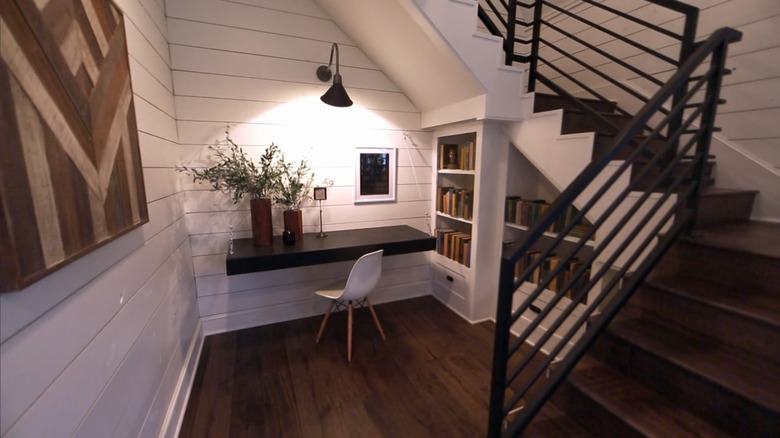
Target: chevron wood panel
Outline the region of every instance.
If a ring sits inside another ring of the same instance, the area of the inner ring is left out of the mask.
[[[115,5],[105,0],[7,0],[0,9],[0,179],[0,291],[19,290],[85,254],[148,221],[124,25],[121,13]]]

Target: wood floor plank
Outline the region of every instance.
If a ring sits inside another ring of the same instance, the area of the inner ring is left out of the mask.
[[[233,371],[236,346],[236,334],[234,332],[214,337],[208,337],[204,343],[204,347],[196,377],[200,385],[195,387],[188,403],[187,413],[183,422],[182,429],[188,431],[186,436],[195,438],[206,437],[229,436],[229,428],[231,415],[230,411],[234,376]]]
[[[347,361],[345,312],[333,313],[319,343],[315,342],[322,316],[313,317],[207,337],[181,431],[179,437],[303,437],[308,438],[355,437],[366,438],[429,437],[468,438],[486,435],[493,332],[493,323],[471,324],[459,317],[432,296],[374,306],[388,338],[383,340],[366,308],[355,312],[352,362]],[[552,420],[543,430],[563,432]]]

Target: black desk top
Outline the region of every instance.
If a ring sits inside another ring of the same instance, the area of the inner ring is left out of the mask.
[[[275,236],[272,245],[263,247],[254,247],[251,239],[238,239],[234,241],[234,254],[228,254],[226,259],[227,275],[233,275],[350,260],[355,260],[367,253],[383,248],[385,256],[422,251],[435,250],[435,237],[405,225],[394,226],[336,231],[327,232],[327,237],[318,238],[316,233],[306,233],[302,239],[289,246],[283,244],[280,236]]]

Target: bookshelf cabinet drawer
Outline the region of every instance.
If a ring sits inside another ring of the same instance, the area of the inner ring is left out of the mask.
[[[465,277],[437,263],[433,263],[433,286],[439,298],[447,298],[459,300],[465,302],[468,294],[468,286]]]

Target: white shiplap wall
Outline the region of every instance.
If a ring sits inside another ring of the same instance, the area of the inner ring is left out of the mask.
[[[700,9],[697,41],[704,40],[714,31],[723,27],[732,27],[744,33],[742,41],[729,46],[727,65],[734,73],[725,77],[721,95],[728,102],[719,108],[716,124],[724,130],[715,135],[712,147],[718,163],[715,169],[716,184],[725,187],[752,188],[761,190],[754,211],[754,218],[771,221],[780,221],[780,149],[780,132],[775,121],[780,114],[780,65],[776,61],[780,48],[780,34],[776,30],[780,22],[780,2],[773,0],[691,0],[686,2]],[[668,38],[643,29],[638,25],[619,19],[613,19],[597,8],[584,4],[577,7],[577,14],[618,32],[640,41],[670,57],[678,57],[679,46]],[[677,32],[681,32],[683,20],[680,15],[642,0],[605,0],[605,4]],[[571,53],[583,56],[603,71],[645,96],[651,96],[656,89],[647,81],[616,67],[606,59],[585,55],[582,46],[559,35],[554,40]],[[632,47],[622,46],[605,35],[598,45],[634,65],[662,80],[666,80],[673,73],[668,64],[662,64]],[[571,61],[565,61],[566,69],[579,79],[607,97],[622,103],[631,111],[636,105],[628,104],[627,94]],[[595,35],[596,31],[582,24],[575,24],[573,19],[560,16],[552,20],[567,28],[576,28],[578,36]],[[557,54],[548,49],[543,54],[550,59],[561,59],[563,55]]]
[[[186,151],[184,160],[196,165],[205,159],[205,146],[223,138],[226,124],[231,124],[231,138],[255,158],[272,142],[279,145],[289,159],[308,158],[319,184],[326,178],[334,182],[323,205],[324,231],[404,224],[429,232],[427,216],[430,207],[432,150],[430,133],[420,130],[420,113],[409,100],[312,1],[252,0],[240,1],[200,0],[168,0],[167,4],[169,34],[179,138]],[[231,230],[236,238],[250,236],[248,204],[232,205],[227,195],[215,193],[181,175],[186,192],[186,217],[191,236],[200,315],[207,334],[324,313],[326,302],[312,295],[318,286],[347,275],[352,262],[348,262],[228,277],[225,272],[225,258]],[[356,206],[353,202],[354,180],[354,154],[357,147],[388,147],[398,149],[397,202]],[[373,301],[380,302],[427,294],[430,290],[427,254],[387,257],[384,261],[384,272]],[[329,86],[316,78],[315,69],[328,61],[332,42],[339,43],[342,79],[355,105],[349,109],[328,107],[318,100]],[[312,201],[303,207],[304,232],[319,231],[318,208]],[[275,234],[282,233],[281,210],[274,210]]]
[[[60,437],[157,436],[164,424],[169,407],[182,384],[194,374],[192,351],[197,352],[200,339],[190,241],[183,211],[184,196],[173,168],[180,161],[164,5],[163,0],[117,0],[124,13],[150,223],[89,254],[22,291],[0,295],[0,434],[4,437]],[[173,404],[180,412],[184,401],[181,397]]]

